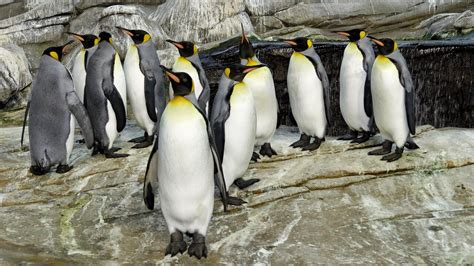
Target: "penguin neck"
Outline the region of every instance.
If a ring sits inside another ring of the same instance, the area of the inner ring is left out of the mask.
[[[175,105],[175,106],[178,105],[190,103],[190,101],[183,96],[177,95],[175,95],[173,99],[170,102],[170,104]]]

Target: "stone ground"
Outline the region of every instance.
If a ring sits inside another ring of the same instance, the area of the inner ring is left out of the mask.
[[[294,128],[279,129],[272,143],[280,156],[250,165],[246,178],[257,177],[262,181],[244,191],[231,190],[250,203],[242,207],[234,207],[227,213],[223,213],[221,204],[217,201],[207,237],[209,252],[208,259],[199,261],[185,254],[174,257],[163,256],[169,238],[160,209],[148,211],[142,200],[142,181],[150,149],[132,150],[126,140],[142,134],[134,125],[129,125],[115,146],[132,155],[127,158],[106,160],[103,156],[90,157],[90,152],[81,145],[76,145],[71,158],[74,168],[71,172],[61,175],[54,173],[39,177],[28,174],[29,152],[21,149],[19,143],[21,127],[0,128],[0,264],[17,263],[85,263],[89,264],[130,263],[201,263],[206,264],[227,263],[250,264],[366,263],[386,264],[390,263],[424,263],[459,264],[474,263],[474,133],[473,129],[420,127],[415,140],[422,149],[406,152],[398,162],[387,163],[366,155],[373,145],[382,141],[378,136],[365,145],[355,145],[329,138],[318,151],[311,153],[287,148],[289,144],[298,138]]]

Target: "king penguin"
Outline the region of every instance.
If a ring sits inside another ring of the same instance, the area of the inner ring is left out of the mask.
[[[112,38],[109,32],[101,32],[99,35],[100,41],[97,49],[91,57],[87,66],[87,71],[84,100],[84,104],[90,117],[94,133],[94,147],[93,156],[99,152],[105,154],[107,158],[125,157],[128,154],[120,154],[114,153],[117,149],[112,149],[112,145],[119,133],[124,129],[126,121],[126,93],[123,82],[125,82],[124,74],[119,57],[112,45]]]
[[[373,100],[375,122],[382,136],[385,140],[382,148],[369,152],[369,155],[385,155],[380,159],[390,162],[397,160],[401,157],[405,146],[410,149],[417,149],[418,145],[411,139],[410,134],[415,134],[415,127],[414,86],[410,73],[403,55],[399,51],[397,43],[391,39],[379,39],[369,36],[370,39],[377,45],[379,54],[376,58],[373,65],[371,75],[371,88]],[[394,142],[396,146],[395,152],[390,154]]]
[[[124,68],[127,85],[128,98],[132,107],[133,113],[138,125],[145,130],[144,137],[130,140],[130,141],[138,143],[131,148],[142,148],[147,147],[153,144],[154,135],[156,130],[155,123],[158,123],[165,108],[168,98],[164,83],[164,75],[160,66],[160,62],[156,52],[155,45],[152,40],[150,34],[142,30],[130,30],[118,27],[116,27],[132,38],[134,43],[128,49],[124,63]]]
[[[273,78],[271,70],[266,66],[253,71],[244,77],[244,81],[251,90],[254,98],[256,108],[257,124],[256,139],[255,146],[261,146],[260,153],[263,156],[271,157],[277,154],[271,146],[270,142],[276,130],[278,114],[278,106]],[[252,45],[246,36],[242,25],[241,23],[242,35],[239,46],[239,56],[241,60],[241,64],[247,66],[253,66],[261,64],[259,60],[254,53]],[[252,157],[254,161],[258,160],[260,156],[255,152]]]
[[[177,48],[180,55],[175,62],[173,66],[172,70],[176,72],[184,72],[189,74],[193,80],[195,87],[195,94],[199,104],[202,109],[208,112],[208,106],[210,98],[210,88],[209,83],[204,70],[201,63],[198,53],[198,48],[194,43],[186,41],[180,42],[175,41],[171,40],[165,40],[172,44]],[[173,96],[173,90],[170,90],[170,95],[172,99]]]
[[[235,184],[239,189],[243,189],[259,181],[259,179],[254,179],[244,180],[242,177],[246,171],[253,153],[256,130],[256,114],[254,100],[252,93],[246,84],[242,82],[246,75],[255,70],[266,65],[244,66],[239,64],[226,68],[221,78],[217,92],[213,102],[213,106],[211,116],[211,123],[215,136],[218,153],[222,162],[222,166],[226,184],[227,192],[231,185]],[[234,197],[228,197],[229,204],[240,205],[246,202]]]
[[[350,42],[345,48],[340,70],[340,109],[345,122],[349,126],[350,132],[346,135],[339,138],[339,140],[351,140],[355,143],[362,143],[368,140],[371,134],[374,130],[371,93],[370,86],[370,75],[375,56],[371,41],[366,36],[366,32],[359,29],[355,29],[345,32],[336,32],[339,34],[349,38]],[[361,133],[360,137],[357,136]]]
[[[313,150],[318,149],[325,137],[329,120],[329,81],[324,67],[313,46],[313,42],[305,37],[300,37],[292,40],[285,40],[286,43],[290,44],[294,51],[290,59],[289,67],[287,77],[287,83],[291,109],[300,131],[301,135],[300,139],[289,146],[296,147],[300,147],[304,150]],[[316,139],[310,143],[312,137]]]
[[[69,42],[63,46],[51,47],[45,50],[41,58],[38,71],[32,86],[31,96],[26,109],[21,141],[22,145],[25,126],[28,113],[30,113],[29,124],[29,140],[31,160],[31,164],[30,171],[36,175],[42,175],[48,172],[53,165],[58,164],[56,172],[61,173],[67,172],[73,168],[69,163],[69,158],[73,148],[75,121],[72,117],[73,114],[78,122],[82,130],[88,148],[91,148],[93,144],[93,133],[91,124],[86,110],[80,100],[75,91],[71,74],[61,62],[62,56]]]
[[[90,34],[82,35],[74,33],[69,32],[67,33],[71,35],[76,39],[81,42],[82,46],[83,46],[77,54],[75,58],[72,70],[72,75],[75,89],[82,103],[84,100],[84,93],[86,78],[86,68],[88,61],[91,56],[95,51],[99,42],[99,38],[95,35]]]
[[[145,203],[149,209],[154,209],[154,190],[158,187],[161,208],[170,234],[170,242],[166,249],[166,254],[174,255],[186,251],[187,246],[183,239],[183,232],[192,236],[193,240],[188,249],[188,254],[198,258],[207,257],[207,249],[205,241],[205,237],[212,214],[214,202],[214,184],[219,188],[224,206],[225,211],[227,207],[227,193],[221,165],[211,127],[204,111],[199,105],[194,93],[194,86],[192,78],[185,72],[173,72],[165,67],[165,73],[171,82],[174,93],[174,97],[167,105],[160,121],[158,140],[155,143],[147,165],[143,194]],[[213,175],[216,167],[217,174]]]

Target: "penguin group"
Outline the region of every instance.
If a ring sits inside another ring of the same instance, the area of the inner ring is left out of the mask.
[[[97,35],[67,32],[83,45],[75,57],[71,73],[60,61],[72,42],[46,49],[42,55],[25,114],[22,136],[22,144],[26,120],[29,113],[29,140],[31,160],[30,172],[36,175],[47,174],[54,165],[57,173],[65,173],[73,168],[69,161],[74,143],[75,122],[79,124],[87,148],[93,150],[91,155],[104,154],[106,158],[126,157],[114,143],[126,126],[128,102],[138,126],[144,131],[143,136],[130,140],[137,149],[152,146],[145,172],[143,199],[148,209],[154,210],[156,193],[171,237],[165,253],[172,256],[185,252],[198,258],[207,257],[206,235],[214,207],[214,198],[217,193],[225,210],[231,205],[243,205],[246,201],[229,195],[231,185],[244,189],[256,183],[259,179],[242,179],[250,162],[277,155],[270,142],[277,128],[278,105],[272,73],[269,66],[260,61],[243,29],[239,44],[240,63],[224,67],[214,99],[210,102],[211,88],[199,56],[197,44],[187,41],[165,40],[178,50],[179,55],[171,69],[161,65],[152,36],[144,30],[116,27],[123,37],[133,40],[122,64],[109,32],[101,32]],[[362,143],[370,139],[377,127],[384,140],[381,148],[371,151],[367,155],[384,155],[381,159],[390,162],[400,159],[405,148],[418,149],[410,134],[415,134],[414,85],[406,62],[393,39],[376,39],[360,29],[336,32],[350,40],[345,48],[340,71],[340,110],[350,132],[338,140]],[[330,124],[330,81],[312,40],[304,37],[280,40],[293,49],[288,68],[287,83],[291,109],[301,137],[289,146],[307,151],[317,150],[325,140]],[[184,235],[192,238],[189,248]],[[391,154],[393,143],[396,150]],[[379,52],[374,52],[373,43]]]

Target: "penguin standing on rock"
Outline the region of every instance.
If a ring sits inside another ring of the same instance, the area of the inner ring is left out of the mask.
[[[149,209],[154,209],[154,192],[157,182],[159,183],[158,190],[162,212],[167,224],[170,235],[170,242],[166,249],[166,254],[173,256],[188,250],[188,254],[198,258],[207,257],[207,249],[205,241],[205,237],[212,214],[214,202],[214,181],[220,190],[225,211],[227,207],[227,195],[225,182],[211,127],[193,92],[194,88],[193,79],[185,72],[173,72],[165,68],[165,73],[171,82],[174,93],[174,97],[167,105],[160,121],[158,140],[155,143],[149,159],[145,178],[143,194],[145,203]],[[183,237],[183,233],[191,235],[193,240],[188,249]],[[217,174],[213,175],[216,168]]]
[[[131,148],[143,148],[152,145],[156,128],[154,123],[158,123],[166,106],[168,96],[164,84],[164,78],[162,69],[160,67],[160,62],[156,52],[155,46],[150,36],[146,31],[140,30],[129,30],[124,28],[116,27],[126,34],[131,37],[134,42],[129,48],[126,55],[124,63],[124,68],[127,84],[128,97],[131,104],[135,119],[140,127],[145,130],[144,137],[136,138],[129,141],[139,143]]]
[[[286,43],[290,44],[294,51],[290,59],[287,79],[290,102],[292,113],[298,125],[301,135],[300,139],[290,145],[295,148],[300,147],[304,150],[312,151],[318,149],[325,137],[329,120],[329,81],[324,67],[321,62],[320,58],[314,50],[312,41],[304,37],[300,37],[292,40],[285,40]],[[311,136],[316,139],[310,144]]]
[[[370,39],[366,37],[365,31],[356,29],[345,32],[336,32],[339,34],[349,38],[350,42],[345,49],[340,71],[340,107],[343,118],[350,129],[349,133],[339,138],[339,140],[351,140],[355,143],[362,143],[368,140],[374,130],[371,93],[370,86],[370,77],[372,66],[375,56]],[[360,137],[357,136],[361,133]]]
[[[74,136],[75,120],[71,117],[74,115],[82,130],[87,147],[91,148],[93,144],[93,133],[91,124],[87,112],[76,93],[71,75],[60,61],[66,48],[69,43],[62,46],[52,47],[45,50],[41,58],[38,71],[32,86],[31,97],[27,105],[23,127],[21,142],[23,145],[23,138],[26,120],[29,112],[30,114],[29,125],[29,139],[31,159],[31,164],[30,171],[36,175],[42,175],[47,173],[53,165],[58,164],[56,172],[61,173],[67,172],[73,168],[69,163],[69,159],[74,143]]]
[[[72,70],[72,75],[75,89],[81,101],[84,102],[84,92],[86,80],[86,69],[88,61],[91,56],[95,51],[99,42],[99,38],[95,35],[90,34],[82,35],[74,33],[69,32],[67,33],[71,35],[76,39],[81,42],[83,47],[76,56],[74,62]]]
[[[171,40],[165,40],[174,45],[178,50],[180,55],[175,62],[172,69],[175,72],[184,72],[189,74],[193,80],[195,86],[195,90],[194,92],[200,106],[204,110],[208,111],[208,106],[210,98],[210,87],[205,72],[203,68],[198,54],[198,50],[197,46],[193,43],[187,41],[179,42]],[[174,94],[172,89],[170,89],[170,94],[172,99]]]
[[[398,49],[397,43],[391,39],[378,39],[368,36],[378,47],[379,54],[376,58],[372,68],[371,77],[371,88],[373,101],[375,121],[380,132],[385,140],[381,149],[377,149],[368,153],[370,155],[385,155],[381,159],[390,162],[397,160],[401,157],[405,146],[410,149],[416,149],[420,147],[411,139],[410,134],[415,134],[415,127],[414,86],[407,64],[403,56]],[[394,142],[396,146],[395,152],[390,154]]]
[[[271,157],[277,154],[271,146],[270,142],[276,130],[277,124],[278,106],[273,78],[271,70],[267,66],[259,68],[245,76],[244,81],[252,92],[254,98],[256,110],[257,122],[256,140],[255,145],[257,146],[261,146],[260,153],[263,156]],[[261,64],[254,52],[252,45],[246,36],[242,25],[242,35],[239,46],[239,56],[241,60],[241,64],[247,66],[255,66]],[[260,157],[257,153],[253,153],[252,158],[253,161],[257,161]]]
[[[126,101],[125,80],[123,71],[119,57],[112,45],[112,39],[110,34],[102,31],[99,35],[100,41],[97,49],[91,57],[87,66],[87,73],[84,100],[84,104],[90,117],[94,133],[94,147],[93,156],[99,152],[105,154],[106,158],[126,157],[129,154],[118,154],[114,152],[117,150],[112,148],[113,143],[120,132],[124,129],[126,121]]]
[[[243,189],[259,181],[259,179],[244,180],[242,177],[247,169],[253,152],[256,130],[256,116],[254,100],[252,93],[246,84],[242,81],[247,74],[266,65],[244,66],[239,64],[225,69],[220,81],[218,90],[214,99],[211,117],[211,123],[214,133],[216,139],[217,151],[222,162],[223,171],[228,192],[231,185],[234,184],[241,189]],[[240,205],[246,203],[239,198],[229,197],[229,204]]]

